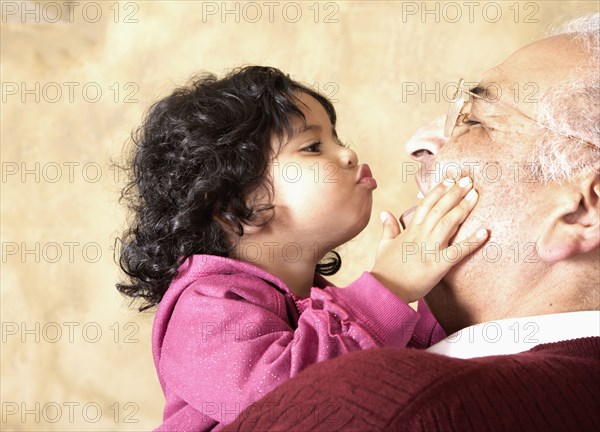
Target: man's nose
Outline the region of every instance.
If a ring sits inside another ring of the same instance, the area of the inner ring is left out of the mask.
[[[446,116],[442,115],[419,129],[412,135],[405,145],[405,151],[411,158],[419,162],[425,162],[435,156],[444,145],[449,141],[444,135],[444,125]]]

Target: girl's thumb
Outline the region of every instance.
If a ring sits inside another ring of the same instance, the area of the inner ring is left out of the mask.
[[[383,229],[382,240],[393,239],[397,237],[401,232],[399,223],[392,214],[386,211],[382,211],[380,214],[380,217],[383,224]]]

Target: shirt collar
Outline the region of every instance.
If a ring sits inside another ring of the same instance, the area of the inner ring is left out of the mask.
[[[443,340],[427,349],[427,351],[457,358],[473,358],[487,356],[519,353],[530,350],[537,345],[578,338],[600,336],[600,311],[580,311],[573,312],[514,318],[492,321],[467,327],[449,336]]]

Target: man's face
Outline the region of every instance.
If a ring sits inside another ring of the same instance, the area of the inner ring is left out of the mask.
[[[560,185],[556,184],[543,185],[533,174],[536,166],[527,160],[534,148],[539,126],[527,118],[535,119],[541,94],[549,87],[565,79],[582,59],[583,54],[570,37],[561,36],[542,40],[517,51],[503,63],[485,73],[479,82],[479,87],[487,89],[489,102],[472,97],[469,122],[456,128],[450,139],[445,139],[442,132],[443,122],[439,119],[417,132],[405,147],[409,155],[422,163],[421,173],[416,176],[421,191],[426,192],[446,176],[459,169],[462,175],[470,174],[480,195],[478,203],[457,234],[458,239],[483,226],[490,231],[490,239],[476,254],[454,267],[444,279],[446,286],[433,290],[427,299],[435,313],[444,304],[461,303],[470,311],[485,307],[491,302],[511,304],[502,297],[512,290],[504,290],[503,285],[525,283],[545,265],[536,254],[536,242],[541,235],[545,216],[553,212],[553,194]]]

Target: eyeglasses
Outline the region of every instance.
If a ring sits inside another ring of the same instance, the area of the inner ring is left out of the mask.
[[[463,125],[468,124],[471,112],[463,112],[465,106],[468,102],[464,98],[463,93],[479,99],[485,100],[485,98],[468,90],[463,89],[464,83],[464,79],[461,78],[458,83],[457,89],[452,98],[446,118],[444,134],[448,138],[452,136],[456,127]],[[533,123],[562,136],[568,139],[575,140],[579,143],[590,147],[597,151],[600,150],[598,146],[574,136],[559,131],[549,127],[525,115],[514,108],[500,102],[495,102]]]

